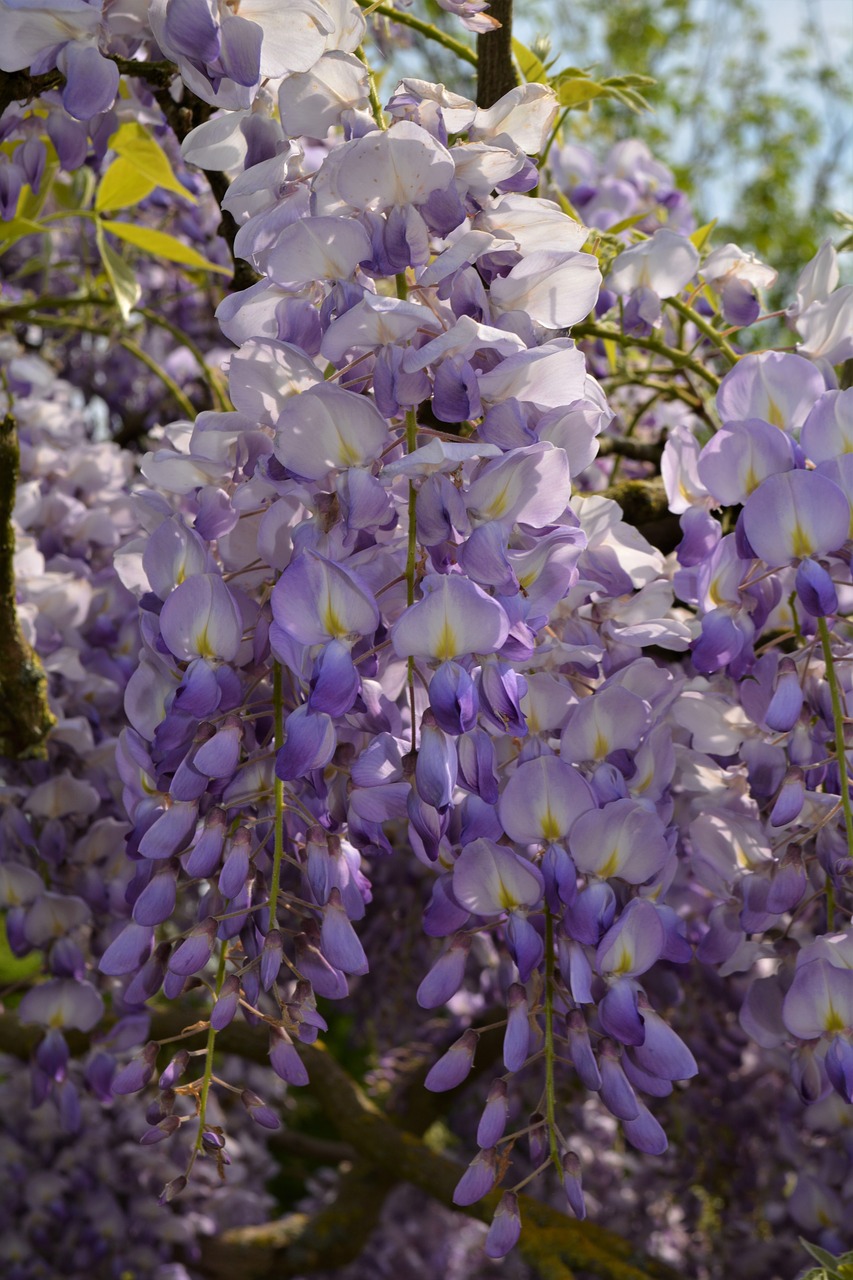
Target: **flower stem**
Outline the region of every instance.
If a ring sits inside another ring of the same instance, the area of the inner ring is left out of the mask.
[[[669,346],[662,341],[652,337],[640,337],[630,336],[613,327],[586,322],[573,326],[572,333],[573,338],[594,337],[612,341],[617,345],[627,349],[640,348],[666,357],[680,369],[691,371],[716,390],[721,380],[712,372],[683,352]]]
[[[366,68],[368,75],[368,96],[371,112],[378,128],[383,131],[388,130],[376,86],[374,75],[363,47],[359,46],[356,51],[356,55]]]
[[[408,537],[406,571],[407,597],[407,606],[411,607],[414,601],[417,554],[417,525],[416,514],[417,492],[414,483],[411,479],[408,486]],[[410,656],[407,660],[407,678],[411,716],[411,748],[413,752],[416,747],[416,724],[414,678],[414,658]],[[416,411],[410,408],[406,415],[406,442],[407,452],[412,453],[417,446],[417,430]]]
[[[268,929],[272,930],[276,925],[276,917],[280,885],[281,866],[284,852],[283,828],[284,796],[282,780],[276,774],[274,782],[274,803],[275,807],[274,830],[274,856],[271,874]],[[283,713],[281,664],[276,661],[273,665],[273,693],[274,743],[277,754],[283,744]]]
[[[213,1063],[217,1031],[210,1025],[208,1033],[198,1115],[199,1124],[191,1164],[202,1147],[206,1110],[213,1073]],[[221,948],[215,985],[215,995],[219,995],[225,979],[227,942],[223,941]]]
[[[673,297],[665,301],[685,319],[691,323],[710,341],[714,344],[722,355],[733,365],[741,358],[722,333],[713,328],[711,324],[694,309],[677,298]]]
[[[361,8],[388,18],[393,21],[410,28],[454,53],[457,57],[473,66],[477,65],[477,55],[473,49],[443,32],[438,28],[406,12],[397,10],[391,5],[382,3],[376,4],[368,0],[357,0]]]
[[[554,1073],[555,1053],[553,991],[554,959],[554,941],[553,920],[550,909],[545,906],[545,1022],[546,1116],[549,1139],[550,1157],[562,1181],[562,1169],[559,1152],[559,1144],[555,1116],[555,1096]]]
[[[849,779],[844,732],[844,710],[831,647],[831,638],[825,617],[821,616],[817,621],[830,692],[835,734],[835,752],[839,769],[842,807],[847,839],[848,855],[853,857],[853,809],[851,805]],[[834,927],[834,889],[831,878],[827,875],[826,886],[826,900],[827,928],[830,933]]]

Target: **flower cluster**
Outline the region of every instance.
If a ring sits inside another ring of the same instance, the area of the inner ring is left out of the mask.
[[[404,78],[382,108],[360,48],[366,19],[348,0],[229,4],[165,0],[147,6],[149,29],[120,31],[113,10],[67,0],[59,41],[56,11],[0,0],[12,20],[7,62],[66,75],[44,126],[16,113],[7,119],[0,196],[10,217],[53,159],[44,130],[64,167],[113,162],[128,108],[112,107],[101,49],[168,57],[190,93],[215,110],[183,138],[184,164],[231,175],[222,206],[238,227],[233,247],[259,279],[219,303],[229,396],[214,382],[210,409],[155,430],[137,475],[118,446],[93,442],[85,411],[43,361],[9,348],[6,377],[23,448],[17,573],[22,621],[47,670],[58,715],[48,762],[11,768],[3,798],[0,888],[12,953],[44,952],[47,976],[22,996],[19,1020],[46,1028],[33,1064],[36,1098],[54,1097],[66,1130],[81,1129],[84,1113],[63,1030],[95,1030],[108,998],[119,1027],[83,1068],[89,1089],[106,1101],[157,1085],[141,1142],[176,1153],[166,1200],[227,1160],[221,1098],[268,1131],[281,1122],[261,1077],[216,1065],[217,1037],[238,1017],[265,1039],[272,1074],[294,1089],[308,1083],[307,1052],[346,997],[375,1002],[401,909],[422,915],[415,1006],[447,1013],[425,1083],[437,1095],[472,1080],[500,1033],[472,1122],[478,1149],[453,1193],[463,1209],[503,1188],[484,1246],[491,1259],[507,1255],[521,1234],[519,1193],[536,1177],[558,1179],[561,1202],[583,1218],[592,1127],[649,1158],[664,1156],[669,1116],[678,1160],[690,1146],[680,1083],[717,1070],[740,1082],[753,1052],[792,1071],[784,1113],[830,1136],[853,1102],[853,812],[845,735],[850,677],[853,391],[841,388],[835,367],[851,356],[853,296],[827,243],[802,273],[789,315],[798,349],[742,352],[732,335],[761,321],[761,295],[776,273],[734,244],[709,251],[671,174],[638,143],[621,143],[601,166],[579,147],[550,148],[560,105],[551,87],[525,83],[484,109],[442,85]],[[849,1140],[825,1160],[799,1135],[808,1157],[788,1206],[791,1218],[833,1247],[843,1240],[842,1190],[852,1171]],[[206,1048],[177,1047],[164,1070],[144,1006],[153,999],[190,1008]],[[666,536],[618,506],[617,467],[643,483],[659,460]],[[726,1008],[724,1041],[695,991],[697,980]],[[472,31],[491,25],[480,3],[447,3]],[[593,1174],[593,1207],[615,1195]],[[183,228],[202,243],[205,212]],[[94,68],[84,94],[75,68]],[[230,1109],[227,1148],[241,1125]]]

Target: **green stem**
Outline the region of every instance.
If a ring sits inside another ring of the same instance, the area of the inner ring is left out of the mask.
[[[853,809],[851,805],[849,777],[844,733],[845,715],[831,648],[831,638],[825,617],[818,617],[818,628],[830,691],[835,735],[835,752],[839,768],[841,791],[841,802],[844,818],[849,856],[853,856]],[[834,927],[834,891],[831,879],[827,877],[826,887],[827,905],[827,929],[831,932]]]
[[[567,106],[558,117],[558,118],[542,152],[540,159],[540,168],[544,168],[549,153],[568,115],[571,108]]]
[[[710,341],[715,345],[722,355],[733,365],[738,362],[740,356],[722,334],[715,330],[711,324],[694,309],[677,298],[673,297],[665,300],[667,304],[677,311],[682,318],[691,323]]]
[[[550,910],[546,905],[545,912],[545,1024],[546,1116],[549,1139],[550,1157],[562,1182],[562,1172],[555,1116],[555,1103],[554,1066],[555,1060],[553,980],[554,970],[554,939],[553,920]]]
[[[276,917],[280,885],[281,868],[284,852],[283,824],[284,804],[283,781],[276,776],[274,783],[275,820],[274,839],[274,856],[271,876],[268,927],[270,931],[276,927]],[[276,661],[273,665],[274,742],[277,753],[283,744],[283,710],[281,665]]]
[[[29,318],[30,323],[42,327],[51,328],[74,329],[112,338],[156,375],[167,389],[185,416],[192,421],[197,416],[195,407],[183,391],[156,361],[133,340],[126,337],[115,338],[114,332],[108,326],[96,325],[70,316],[56,317],[32,313]]]
[[[192,354],[198,364],[210,391],[215,407],[228,412],[232,407],[223,386],[221,379],[207,363],[201,350],[192,338],[179,327],[147,307],[134,308],[151,323],[167,331]]]
[[[433,25],[421,20],[406,12],[399,11],[384,3],[374,4],[367,0],[356,0],[361,8],[384,16],[395,22],[408,27],[452,52],[460,59],[476,67],[478,59],[473,49],[443,32]]]
[[[572,336],[576,338],[587,337],[594,337],[612,341],[617,345],[626,349],[640,348],[667,357],[680,369],[689,369],[716,390],[720,383],[720,379],[701,364],[680,351],[651,336],[641,338],[627,335],[616,329],[593,323],[585,322],[572,327]]]
[[[410,479],[408,487],[408,535],[406,572],[407,594],[407,606],[411,607],[414,603],[417,554],[417,533],[416,514],[417,492],[414,483]],[[411,730],[411,749],[415,751],[416,741],[415,692],[414,687],[414,657],[409,657],[407,661],[407,678],[412,725]],[[407,452],[412,453],[417,448],[417,428],[416,411],[410,408],[406,415],[406,444]]]
[[[378,94],[374,75],[363,47],[359,46],[356,51],[356,55],[366,68],[368,75],[368,96],[371,112],[378,128],[383,131],[387,130],[387,126]]]
[[[198,1117],[199,1123],[193,1155],[193,1162],[196,1154],[202,1149],[202,1143],[206,1111],[213,1071],[213,1063],[217,1031],[211,1026],[208,1029],[203,1077],[199,1101],[199,1110]],[[227,943],[223,941],[221,948],[215,985],[215,993],[217,997],[222,989],[225,977]]]

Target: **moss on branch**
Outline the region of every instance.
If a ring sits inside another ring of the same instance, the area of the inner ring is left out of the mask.
[[[48,704],[46,675],[40,661],[24,637],[17,614],[14,567],[15,537],[12,519],[19,468],[19,450],[15,421],[12,413],[6,413],[0,424],[0,755],[14,759],[45,758],[47,734],[56,721]]]

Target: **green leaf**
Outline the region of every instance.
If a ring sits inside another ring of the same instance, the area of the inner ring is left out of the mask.
[[[209,260],[197,251],[172,235],[147,227],[119,221],[103,220],[100,225],[103,229],[154,256],[166,259],[191,268],[215,272],[228,276],[232,274],[230,269]]]
[[[546,67],[538,57],[528,48],[518,40],[512,39],[512,51],[522,76],[525,82],[548,84],[548,77]]]
[[[620,233],[633,227],[643,220],[648,215],[644,212],[626,218],[608,228],[608,235],[613,236],[619,235]]]
[[[123,319],[127,321],[140,296],[141,291],[134,272],[130,266],[108,243],[100,223],[96,223],[96,236],[99,251],[108,280]]]
[[[173,171],[167,155],[146,129],[137,122],[125,122],[110,139],[109,145],[119,156],[129,160],[137,170],[151,180],[153,184],[175,192],[193,203],[197,203],[196,199],[190,191],[180,183]]]
[[[591,101],[597,97],[608,92],[605,87],[587,77],[572,77],[562,81],[559,85],[557,92],[560,105],[566,108],[578,107]]]
[[[126,208],[136,205],[153,191],[158,184],[125,157],[118,157],[109,166],[101,179],[96,191],[94,207],[97,212]]]
[[[714,219],[695,230],[689,237],[690,241],[700,253],[708,243],[716,225],[718,219]]]
[[[799,1236],[801,1246],[823,1267],[832,1280],[841,1280],[836,1267],[837,1259],[826,1250],[818,1245],[809,1242]]]
[[[1,246],[0,253],[25,236],[45,232],[46,228],[39,223],[28,218],[16,216],[10,220],[0,224],[0,242]]]
[[[19,982],[35,974],[42,968],[43,957],[41,952],[33,952],[22,958],[16,957],[9,947],[4,915],[0,915],[0,986],[4,986]]]

